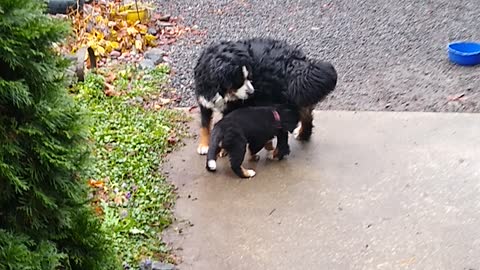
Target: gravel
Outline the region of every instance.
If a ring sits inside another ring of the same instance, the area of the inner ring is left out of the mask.
[[[193,97],[193,68],[201,49],[213,41],[246,38],[258,36],[285,39],[292,44],[299,44],[309,56],[329,61],[335,65],[339,74],[337,89],[323,102],[319,105],[319,109],[356,110],[419,111],[445,111],[480,112],[480,67],[462,67],[451,64],[447,59],[446,48],[449,41],[463,39],[480,40],[480,11],[477,0],[421,0],[340,0],[336,1],[306,0],[287,1],[263,0],[250,1],[246,0],[227,1],[223,0],[180,0],[160,1],[159,8],[174,15],[183,17],[185,25],[196,26],[208,33],[203,37],[192,35],[183,37],[169,49],[174,72],[173,85],[181,92],[183,100],[181,105],[190,106],[196,103]]]

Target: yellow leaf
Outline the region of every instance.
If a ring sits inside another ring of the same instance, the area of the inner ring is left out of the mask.
[[[138,33],[138,31],[133,27],[128,27],[127,29],[127,33],[130,35],[134,35]]]
[[[107,53],[111,53],[110,52],[119,48],[120,48],[120,44],[118,42],[112,41],[106,41],[105,44],[105,50]]]
[[[96,51],[97,51],[99,55],[103,56],[105,54],[105,50],[102,46],[98,46],[96,49]]]
[[[105,46],[105,50],[108,54],[109,53],[113,50],[112,43],[110,41],[106,41]]]
[[[104,34],[100,32],[96,32],[96,37],[98,41],[99,39],[99,41],[104,39]]]
[[[148,30],[148,27],[145,25],[141,24],[137,24],[136,27],[141,34],[146,34]]]
[[[118,23],[119,28],[124,28],[128,27],[128,23],[125,21],[123,20]]]
[[[135,48],[139,51],[141,51],[143,46],[142,41],[140,40],[136,40],[135,43]]]
[[[90,40],[87,42],[87,46],[92,48],[94,50],[96,49],[98,45],[97,44],[95,40]]]
[[[111,44],[112,48],[115,50],[119,48],[120,48],[120,44],[118,42],[114,41],[112,41]]]
[[[148,45],[152,46],[156,45],[155,44],[156,37],[150,34],[146,34],[145,36],[145,40]]]

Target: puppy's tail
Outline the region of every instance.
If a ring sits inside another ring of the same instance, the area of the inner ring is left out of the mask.
[[[211,172],[216,171],[217,164],[216,163],[217,156],[221,149],[220,144],[223,138],[222,133],[219,127],[218,126],[213,128],[212,133],[210,138],[209,147],[207,154],[206,170],[211,171]]]
[[[337,73],[334,67],[331,63],[326,62],[302,60],[295,60],[290,64],[288,72],[290,78],[288,88],[288,99],[300,107],[304,107],[314,105],[322,100],[331,92],[335,89],[337,82]]]

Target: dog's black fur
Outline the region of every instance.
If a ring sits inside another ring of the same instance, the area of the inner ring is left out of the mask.
[[[241,108],[232,112],[224,117],[214,126],[210,140],[210,147],[207,154],[207,162],[206,166],[207,170],[212,171],[216,170],[216,160],[219,153],[222,148],[228,153],[232,170],[240,177],[245,178],[251,177],[256,173],[252,170],[247,170],[242,167],[247,145],[252,159],[258,160],[257,153],[265,146],[267,142],[277,136],[277,146],[273,158],[280,160],[291,152],[288,143],[288,133],[293,131],[297,126],[299,119],[299,114],[297,109],[286,105],[275,105],[277,106],[259,107],[253,107]]]
[[[300,119],[302,126],[300,130],[299,139],[308,140],[312,132],[313,125],[312,111],[315,105],[328,95],[336,87],[337,79],[337,72],[331,63],[310,59],[299,49],[279,40],[255,38],[241,41],[225,41],[211,45],[202,52],[194,70],[196,95],[200,105],[203,133],[208,135],[213,109],[217,109],[225,115],[238,108],[248,106],[269,106],[273,104],[292,104],[298,107],[301,114]],[[240,99],[234,96],[236,92],[244,83],[245,79],[250,80],[255,90],[247,99]],[[224,102],[214,102],[218,92]],[[245,67],[249,75],[245,78],[241,67]],[[212,102],[206,105],[200,102],[200,98]]]

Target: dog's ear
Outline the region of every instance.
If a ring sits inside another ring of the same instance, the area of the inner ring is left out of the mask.
[[[217,81],[224,90],[230,89],[233,88],[234,84],[239,80],[240,67],[239,66],[234,64],[234,63],[224,61],[220,59],[217,59],[215,67],[215,71],[213,75],[214,75],[212,79],[213,81]]]

